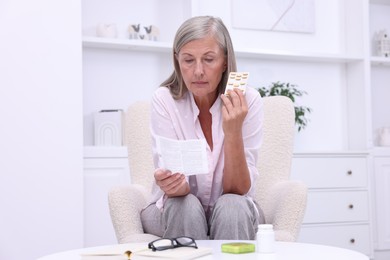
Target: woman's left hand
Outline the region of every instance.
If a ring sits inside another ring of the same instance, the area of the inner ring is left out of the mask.
[[[237,136],[237,135],[241,136],[242,132],[242,128],[244,120],[248,112],[248,108],[246,100],[244,95],[242,91],[237,89],[228,92],[229,96],[228,98],[225,94],[220,95],[224,105],[222,108],[223,124],[223,129],[225,137],[232,136]]]
[[[177,173],[173,173],[169,170],[159,168],[155,170],[154,176],[156,183],[165,194],[169,197],[183,196],[189,193],[189,187],[184,175],[185,174]]]

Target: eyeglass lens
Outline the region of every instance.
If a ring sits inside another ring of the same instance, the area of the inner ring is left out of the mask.
[[[196,245],[196,244],[193,238],[187,237],[179,237],[174,240],[179,244],[183,246],[186,246],[194,244]]]

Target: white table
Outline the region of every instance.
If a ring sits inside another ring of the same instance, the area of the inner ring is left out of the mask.
[[[261,254],[257,253],[237,254],[232,254],[222,253],[220,248],[222,243],[231,242],[238,242],[236,241],[196,240],[199,247],[213,247],[213,254],[205,256],[197,259],[206,260],[220,259],[225,260],[243,259],[252,260],[333,260],[370,260],[367,256],[358,252],[346,249],[335,247],[321,245],[301,243],[283,242],[276,242],[276,247],[275,254]],[[136,243],[138,244],[116,245],[88,248],[68,251],[50,255],[37,259],[40,260],[78,260],[82,259],[80,254],[91,252],[100,251],[106,249],[128,248],[143,246],[147,247],[147,243]],[[134,255],[130,258],[136,260],[146,259],[150,260],[154,258],[138,257]],[[110,257],[109,259],[126,259],[126,257],[120,257],[114,258]],[[103,260],[108,258],[103,257],[93,258]],[[255,243],[255,241],[239,241],[242,242],[246,242]]]

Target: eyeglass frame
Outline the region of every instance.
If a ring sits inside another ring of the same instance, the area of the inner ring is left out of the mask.
[[[181,237],[171,238],[160,238],[148,243],[148,248],[151,249],[153,250],[151,251],[160,251],[182,247],[192,247],[196,249],[198,249],[198,247],[195,240],[191,237],[185,236],[179,236]],[[167,240],[171,241],[171,245],[163,246],[155,246],[154,243],[160,241],[164,241],[162,240]],[[183,238],[189,239],[192,241],[189,243],[183,244],[178,241],[179,238]]]

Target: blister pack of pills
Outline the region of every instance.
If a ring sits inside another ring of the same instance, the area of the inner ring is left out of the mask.
[[[247,83],[249,75],[249,72],[230,72],[228,81],[226,87],[225,91],[225,95],[228,95],[228,91],[231,90],[233,90],[237,88],[242,91],[245,94]]]

